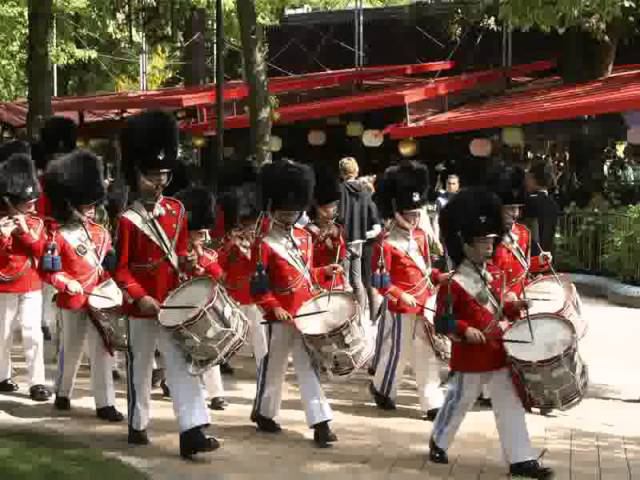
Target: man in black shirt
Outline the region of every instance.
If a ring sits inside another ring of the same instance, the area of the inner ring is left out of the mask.
[[[549,189],[553,187],[554,181],[552,166],[544,163],[539,163],[530,168],[525,177],[525,183],[528,193],[524,210],[524,222],[531,231],[532,240],[531,251],[532,256],[540,255],[541,251],[552,252],[559,213],[559,207],[549,193]]]

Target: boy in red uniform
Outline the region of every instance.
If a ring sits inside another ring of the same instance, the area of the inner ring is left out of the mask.
[[[487,268],[487,261],[491,259],[496,241],[504,233],[501,206],[497,196],[485,190],[473,189],[460,192],[444,209],[440,217],[440,227],[449,256],[457,267],[447,285],[442,285],[437,297],[436,327],[453,338],[450,368],[453,373],[449,383],[446,399],[435,421],[429,444],[431,462],[448,463],[447,451],[466,414],[474,404],[484,384],[488,384],[502,448],[512,476],[543,479],[552,478],[554,472],[539,465],[531,445],[525,420],[525,412],[510,376],[500,323],[504,318],[515,319],[526,306],[522,301],[502,301],[503,291],[495,287],[499,282],[499,272]]]
[[[431,267],[429,247],[425,232],[418,227],[422,210],[427,201],[429,179],[426,167],[415,162],[406,162],[400,166],[388,168],[378,186],[377,201],[382,217],[392,220],[390,228],[381,237],[378,244],[373,246],[372,269],[374,275],[388,276],[389,282],[375,286],[388,300],[387,309],[379,327],[379,358],[374,379],[370,385],[370,391],[378,407],[382,409],[394,409],[397,390],[407,363],[411,356],[417,384],[423,418],[430,420],[434,419],[443,401],[439,374],[441,365],[427,335],[424,323],[427,303],[434,294],[441,277],[440,271]],[[384,341],[385,337],[391,341]]]
[[[210,241],[210,229],[215,224],[216,206],[215,196],[203,188],[191,187],[178,193],[175,198],[182,202],[187,213],[189,233],[189,261],[191,262],[190,271],[190,276],[208,276],[217,282],[221,281],[223,272],[218,262],[218,255],[213,249],[207,248],[206,244]],[[213,410],[224,410],[227,404],[224,398],[225,393],[220,370],[220,364],[209,369],[201,376],[210,399],[209,408]]]
[[[259,430],[272,433],[280,432],[281,428],[274,420],[280,409],[282,389],[290,352],[292,354],[308,425],[314,429],[314,442],[320,447],[326,447],[338,439],[328,426],[332,416],[331,408],[323,393],[318,376],[303,342],[302,334],[295,327],[294,318],[301,306],[317,292],[317,281],[325,281],[341,270],[339,266],[332,265],[319,269],[313,269],[313,247],[310,234],[305,230],[295,226],[305,209],[309,207],[313,193],[314,175],[309,167],[289,161],[281,161],[263,166],[260,176],[262,198],[274,218],[269,232],[256,242],[256,274],[253,285],[253,296],[268,322],[268,352],[261,361],[258,374],[257,393],[251,418],[257,425]]]
[[[123,416],[115,407],[115,394],[112,375],[113,359],[106,347],[99,330],[89,317],[88,300],[92,290],[110,277],[103,267],[103,261],[112,248],[110,234],[105,228],[94,222],[95,206],[106,196],[102,162],[94,155],[86,151],[77,151],[50,162],[43,178],[45,191],[51,203],[51,214],[57,223],[51,223],[50,236],[56,251],[48,253],[60,256],[61,270],[43,263],[42,267],[46,281],[57,290],[56,301],[61,321],[61,347],[59,358],[55,405],[58,410],[68,410],[72,407],[70,401],[85,342],[88,340],[91,363],[91,379],[97,415],[100,419],[112,422],[123,421]]]
[[[242,311],[249,320],[250,327],[251,342],[257,366],[267,352],[267,342],[262,313],[252,298],[250,288],[250,281],[255,269],[255,261],[252,250],[259,213],[257,205],[255,184],[245,184],[244,186],[232,188],[223,194],[220,199],[220,204],[224,213],[224,226],[225,234],[222,245],[218,252],[218,261],[224,273],[223,283],[228,294],[239,304]]]
[[[40,193],[39,183],[36,177],[34,164],[29,156],[23,153],[17,153],[12,155],[0,165],[0,392],[12,392],[18,390],[18,385],[11,380],[11,348],[12,333],[16,324],[21,325],[23,345],[28,372],[30,397],[35,401],[47,401],[52,394],[45,385],[45,370],[43,354],[43,335],[40,319],[42,304],[42,284],[37,266],[44,250],[46,236],[43,221],[35,215],[35,204]]]
[[[177,123],[170,113],[149,111],[130,118],[121,134],[122,162],[128,167],[127,178],[136,198],[120,218],[118,244],[119,257],[116,272],[116,279],[131,301],[124,307],[129,315],[128,330],[129,351],[128,358],[129,443],[141,445],[150,443],[146,430],[149,420],[152,367],[156,346],[163,356],[166,364],[167,380],[180,430],[180,455],[186,458],[198,453],[215,450],[219,445],[216,439],[205,435],[204,429],[210,422],[204,393],[199,378],[190,375],[187,360],[172,338],[171,333],[156,321],[162,304],[171,291],[178,286],[187,263],[189,233],[184,206],[178,200],[161,195],[171,179],[171,171],[177,160],[178,138]]]
[[[337,178],[325,169],[319,166],[316,170],[316,179],[314,194],[315,213],[313,223],[307,224],[306,229],[311,233],[313,240],[313,267],[318,268],[325,267],[332,264],[342,264],[347,255],[346,246],[343,227],[337,224],[338,204],[341,196],[340,185]],[[345,281],[343,274],[338,274],[333,278],[329,278],[319,285],[325,290],[336,289],[344,289]]]

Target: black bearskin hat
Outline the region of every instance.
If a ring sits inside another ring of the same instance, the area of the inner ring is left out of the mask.
[[[0,166],[0,196],[7,197],[9,201],[16,203],[27,202],[38,199],[40,192],[40,186],[36,175],[35,166],[32,160],[27,154],[21,153],[17,153],[12,155],[4,162]]]
[[[0,146],[0,164],[8,160],[12,155],[17,154],[23,154],[30,155],[30,147],[28,143],[17,140],[13,140]]]
[[[397,212],[422,208],[428,202],[429,176],[427,166],[408,159],[397,166],[389,167],[377,182],[375,199],[381,215],[385,218],[391,218]]]
[[[469,188],[461,191],[453,197],[440,214],[439,219],[441,234],[444,240],[448,255],[456,265],[460,264],[464,258],[463,243],[470,243],[476,237],[496,235],[496,242],[500,240],[504,233],[504,228],[502,214],[502,205],[498,197],[493,193],[483,188]]]
[[[191,187],[176,194],[176,198],[182,202],[187,213],[188,225],[189,230],[198,230],[211,229],[215,226],[216,212],[216,200],[214,194],[202,187]]]
[[[257,202],[257,194],[255,185],[248,184],[242,187],[234,187],[221,194],[219,201],[224,217],[224,228],[225,232],[229,232],[235,228],[239,227],[246,222],[255,222],[260,214]]]
[[[330,171],[327,167],[318,165],[315,168],[315,177],[314,200],[316,205],[319,206],[327,205],[331,203],[339,201],[341,197],[341,186],[337,176]]]
[[[294,211],[304,211],[311,205],[315,181],[313,169],[308,166],[296,162],[284,160],[264,165],[260,171],[259,180],[262,203],[264,209]]]
[[[52,205],[53,217],[63,222],[68,219],[71,213],[69,206],[76,207],[98,203],[105,199],[106,193],[103,164],[101,160],[91,152],[84,150],[77,150],[50,162],[44,176],[44,189]]]
[[[71,152],[76,148],[77,136],[77,127],[74,121],[68,118],[60,116],[53,116],[46,120],[40,133],[40,140],[44,155],[48,158],[52,155],[61,153],[63,154]]]
[[[225,162],[218,175],[218,191],[223,192],[242,185],[256,183],[258,174],[258,170],[254,162],[247,159],[245,160],[229,160]]]
[[[122,161],[126,169],[127,180],[132,188],[137,188],[137,178],[136,171],[145,172],[153,170],[171,170],[175,169],[178,153],[178,125],[173,115],[168,112],[155,110],[144,112],[129,118],[122,130],[120,137]]]
[[[525,199],[524,170],[518,167],[499,164],[494,167],[488,172],[487,179],[487,188],[499,197],[503,205],[523,205]]]

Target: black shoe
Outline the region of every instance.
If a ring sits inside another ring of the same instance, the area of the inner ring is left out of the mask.
[[[551,408],[540,408],[539,412],[541,416],[547,416],[551,413],[553,409]]]
[[[490,398],[486,398],[481,396],[477,398],[477,404],[483,407],[487,408],[491,408],[492,406],[492,401]]]
[[[195,427],[180,434],[180,455],[184,458],[190,458],[194,455],[200,453],[213,451],[220,447],[219,442],[213,437],[209,437],[203,432],[202,427]]]
[[[278,433],[282,430],[280,425],[272,419],[263,416],[258,414],[253,417],[253,421],[257,424],[257,430],[268,433]]]
[[[0,393],[11,393],[19,390],[19,386],[10,378],[0,382]]]
[[[30,397],[33,401],[40,402],[45,402],[50,399],[52,394],[50,390],[43,385],[39,384],[37,385],[33,385],[30,389]]]
[[[117,369],[113,369],[112,372],[112,377],[115,382],[122,380],[124,377],[124,375]]]
[[[433,422],[437,416],[439,409],[435,408],[436,409],[430,409],[426,412],[423,412],[422,418],[423,420]]]
[[[42,326],[43,340],[46,341],[50,341],[52,340],[52,336],[50,328],[46,326]]]
[[[367,371],[370,376],[374,376],[376,371],[376,370],[375,366],[372,365],[368,367]]]
[[[316,445],[320,448],[325,448],[329,447],[331,443],[336,442],[338,439],[336,435],[330,429],[328,421],[324,421],[313,426],[314,430],[314,441]]]
[[[123,421],[125,416],[121,413],[113,406],[107,406],[105,407],[99,408],[96,410],[96,414],[99,419],[114,423]]]
[[[370,382],[369,386],[369,390],[372,395],[375,402],[378,407],[383,410],[395,410],[396,408],[395,402],[391,399],[379,393],[375,388],[373,382]]]
[[[214,410],[224,410],[228,405],[228,404],[223,397],[214,397],[216,398],[212,398],[209,405],[209,409]]]
[[[70,399],[66,397],[64,397],[56,396],[54,403],[54,406],[56,409],[66,411],[71,410],[71,406]]]
[[[151,382],[152,388],[157,388],[164,379],[165,378],[165,374],[164,369],[153,369],[152,373]]]
[[[234,374],[234,370],[232,366],[228,363],[226,362],[220,364],[220,370],[221,374],[228,375],[232,375]]]
[[[146,430],[136,430],[130,427],[129,426],[128,437],[128,443],[135,445],[149,445],[150,441],[148,436]]]
[[[554,471],[550,468],[542,467],[536,459],[523,462],[515,463],[510,466],[510,474],[514,477],[531,478],[535,479],[546,480],[554,478]]]
[[[171,398],[171,393],[169,388],[167,384],[165,379],[163,379],[160,383],[160,387],[162,391],[162,396],[166,398]]]
[[[446,451],[437,446],[432,437],[429,442],[429,458],[431,462],[438,464],[448,464],[449,460]]]

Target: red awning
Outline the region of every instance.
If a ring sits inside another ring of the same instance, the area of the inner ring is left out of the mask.
[[[614,113],[640,109],[640,66],[617,67],[613,74],[607,78],[578,85],[559,85],[508,94],[479,103],[469,104],[442,114],[435,115],[412,125],[395,125],[390,127],[385,131],[394,139],[440,135],[449,133],[570,119],[582,116]]]
[[[470,73],[436,79],[426,79],[409,84],[376,90],[370,92],[300,103],[282,107],[276,110],[276,124],[285,124],[294,122],[332,117],[346,114],[377,110],[409,104],[464,90],[468,90],[478,86],[498,81],[506,77],[515,77],[551,69],[555,66],[555,62],[545,61],[514,67],[508,71],[497,69]],[[183,124],[182,129],[193,134],[204,135],[215,135],[215,117],[207,121],[194,124]],[[247,114],[225,117],[225,129],[248,128],[250,119]]]

